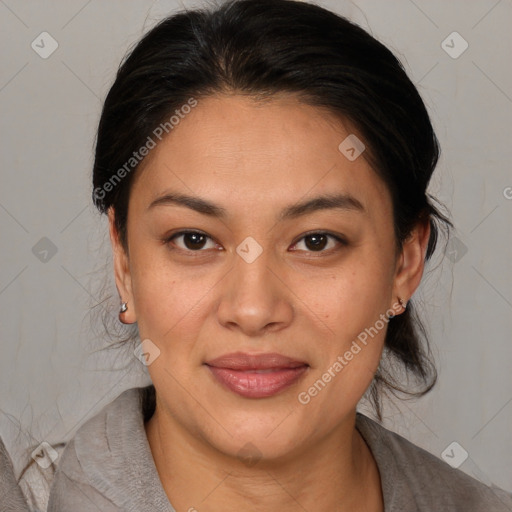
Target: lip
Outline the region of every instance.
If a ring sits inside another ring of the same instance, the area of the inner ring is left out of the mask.
[[[205,363],[212,374],[222,385],[236,394],[249,398],[263,398],[275,395],[294,384],[307,370],[309,366],[306,362],[294,359],[275,353],[256,354],[252,355],[239,352],[221,356]]]
[[[262,370],[282,368],[295,368],[308,364],[304,361],[297,360],[277,353],[249,354],[239,352],[226,354],[206,362],[208,366],[220,368],[225,368],[242,371],[251,370]]]

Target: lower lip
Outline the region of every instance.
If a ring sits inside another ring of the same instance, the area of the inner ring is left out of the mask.
[[[279,369],[263,373],[254,373],[254,371],[241,371],[225,368],[220,368],[207,365],[214,376],[220,383],[235,393],[244,397],[251,398],[263,398],[273,396],[287,388],[297,381],[306,371],[309,367],[303,366],[296,368]]]

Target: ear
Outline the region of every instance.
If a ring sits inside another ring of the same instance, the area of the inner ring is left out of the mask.
[[[430,235],[430,223],[428,219],[418,222],[402,245],[402,249],[398,258],[394,280],[393,299],[394,305],[399,297],[407,302],[414,293],[420,284],[424,269],[426,252]]]
[[[127,312],[120,313],[120,320],[124,323],[130,324],[136,322],[136,317],[135,304],[133,296],[129,260],[128,256],[120,241],[118,233],[115,224],[115,212],[113,207],[110,207],[108,211],[110,239],[113,253],[113,262],[116,286],[120,297],[120,302],[127,302]]]

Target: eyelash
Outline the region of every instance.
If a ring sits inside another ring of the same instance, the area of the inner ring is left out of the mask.
[[[301,241],[309,236],[318,235],[324,235],[338,242],[342,247],[348,245],[348,242],[338,235],[324,231],[311,231],[301,236],[292,246],[296,246]],[[204,236],[213,242],[213,239],[204,232],[193,230],[187,230],[175,233],[163,239],[162,242],[169,246],[174,239],[175,239],[188,234],[195,234]],[[190,249],[184,249],[179,247],[170,249],[177,250],[187,253],[198,253],[205,252],[207,249],[200,249],[195,251]],[[317,251],[303,251],[312,254],[330,253],[337,248]]]

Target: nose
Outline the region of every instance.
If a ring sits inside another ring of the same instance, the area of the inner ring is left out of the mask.
[[[234,267],[224,279],[222,293],[217,312],[219,322],[222,326],[231,330],[238,330],[247,336],[254,337],[262,336],[269,332],[275,332],[285,328],[292,322],[294,314],[292,302],[294,298],[292,291],[287,284],[287,280],[283,270],[278,270],[275,264],[271,265],[268,249],[264,251],[256,260],[249,263],[239,256],[235,255]]]

